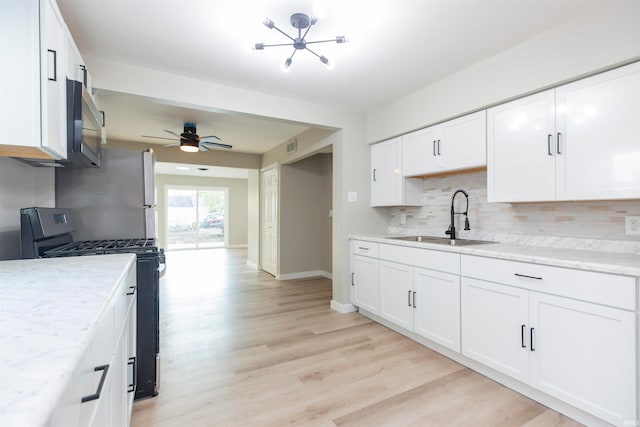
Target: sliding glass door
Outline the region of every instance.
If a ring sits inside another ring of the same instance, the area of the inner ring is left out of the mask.
[[[221,247],[225,246],[227,239],[227,222],[225,216],[228,198],[228,188],[193,187],[171,186],[167,188],[167,222],[167,249],[191,249]]]

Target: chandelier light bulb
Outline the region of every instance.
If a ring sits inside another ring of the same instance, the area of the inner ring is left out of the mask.
[[[281,70],[284,72],[288,72],[292,63],[292,59],[291,58],[287,58],[285,62],[282,65]]]

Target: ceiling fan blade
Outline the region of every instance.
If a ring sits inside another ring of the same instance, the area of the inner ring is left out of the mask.
[[[199,150],[202,151],[209,151],[207,147],[204,145],[200,144],[199,146]]]
[[[212,142],[201,141],[200,145],[205,145],[209,147],[214,147],[218,148],[231,149],[232,147],[232,145],[225,144]]]
[[[164,131],[174,136],[179,139],[181,138],[181,135],[169,130],[167,130],[165,129]]]
[[[175,138],[171,138],[161,137],[155,136],[141,135],[141,137],[152,138],[157,139],[161,139],[175,141]]]
[[[200,141],[203,142],[219,141],[220,139],[220,138],[214,135],[209,135],[211,136],[205,136],[200,138]]]
[[[180,142],[175,142],[175,143],[164,145],[164,147],[169,147],[176,146],[180,145]]]

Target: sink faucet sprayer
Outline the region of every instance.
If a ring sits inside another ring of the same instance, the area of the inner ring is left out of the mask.
[[[454,215],[459,214],[465,216],[465,223],[464,230],[470,230],[470,227],[468,217],[468,196],[467,192],[461,189],[457,189],[454,193],[451,200],[451,211],[450,209],[451,220],[449,228],[445,233],[449,235],[451,240],[456,240],[456,231],[454,223]],[[466,207],[464,212],[455,212],[454,208],[454,204],[455,198],[458,193],[464,194],[466,201]]]

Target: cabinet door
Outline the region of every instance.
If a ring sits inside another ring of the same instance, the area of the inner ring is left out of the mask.
[[[419,334],[452,350],[460,353],[460,277],[457,275],[419,268],[414,268],[414,274],[413,287],[415,292],[414,297],[414,331]]]
[[[378,261],[377,259],[354,255],[353,260],[353,272],[354,304],[360,308],[375,314],[379,313],[378,275]]]
[[[440,155],[441,149],[438,145],[441,139],[439,127],[434,126],[410,133],[402,137],[402,163],[404,176],[417,176],[435,172],[439,172],[442,168]]]
[[[556,88],[557,112],[556,154],[557,162],[557,184],[556,199],[561,200],[635,198],[640,197],[640,62]]]
[[[553,148],[554,144],[555,118],[554,113],[555,99],[553,90],[550,90],[492,108],[487,111],[487,158],[488,202],[550,201],[555,199],[555,157]]]
[[[467,278],[463,278],[461,284],[462,336],[462,354],[521,381],[528,382],[529,378],[529,349],[527,345],[528,327],[528,291],[520,289]]]
[[[409,266],[392,262],[381,260],[379,265],[380,283],[380,315],[384,318],[408,330],[413,330],[413,268]]]
[[[445,170],[458,170],[486,166],[486,111],[479,112],[458,118],[441,124],[441,167]]]
[[[371,187],[372,191],[371,200],[372,206],[397,205],[402,204],[402,184],[403,180],[402,171],[402,138],[398,137],[372,146],[371,151],[372,170]]]
[[[635,314],[631,312],[539,293],[530,292],[530,321],[535,330],[531,354],[531,385],[547,393],[595,415],[616,425],[632,423],[636,418],[637,397],[635,383],[637,377],[636,366]]]
[[[43,66],[42,75],[42,87],[46,89],[46,97],[43,93],[43,106],[42,125],[43,131],[42,144],[51,154],[60,159],[67,159],[66,110],[66,95],[65,62],[66,47],[65,24],[53,0],[46,0],[45,18],[42,31],[43,41],[42,62]]]

